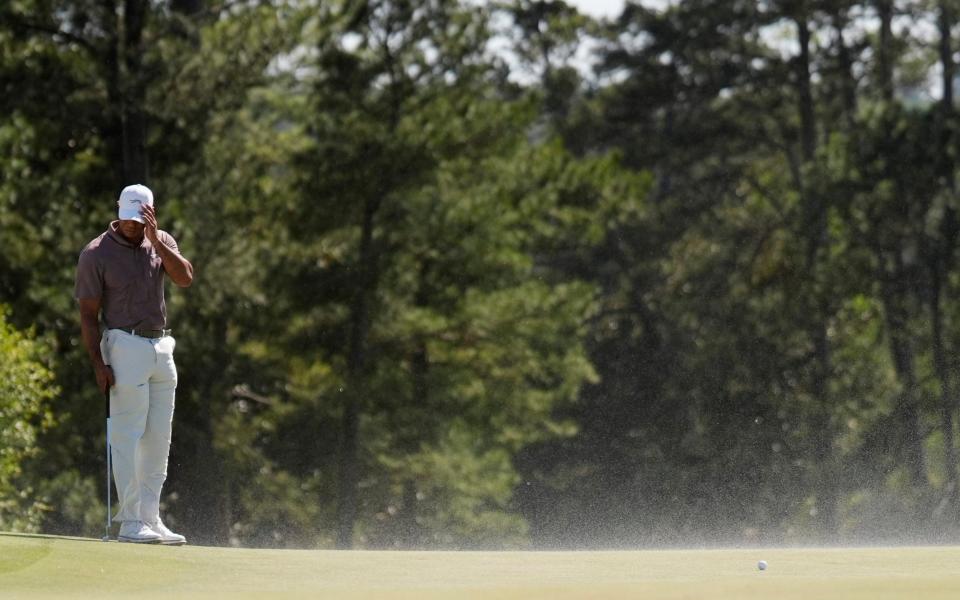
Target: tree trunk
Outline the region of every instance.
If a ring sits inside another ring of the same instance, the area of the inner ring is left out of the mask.
[[[838,534],[837,508],[839,496],[837,485],[837,471],[833,446],[833,433],[830,420],[831,410],[828,386],[832,371],[830,350],[827,332],[830,309],[825,290],[818,283],[818,253],[826,242],[826,207],[818,193],[811,192],[803,175],[799,192],[803,203],[804,221],[804,233],[807,237],[806,273],[809,287],[814,295],[814,308],[809,333],[814,345],[814,366],[811,385],[817,408],[813,417],[817,434],[812,455],[815,463],[813,477],[816,481],[817,511],[818,528],[822,541],[830,543],[835,542]],[[798,31],[799,51],[796,61],[796,79],[802,156],[804,165],[813,165],[816,153],[816,120],[811,78],[811,60],[810,51],[811,33],[805,12],[794,19]]]
[[[813,388],[818,407],[813,418],[816,430],[814,456],[817,471],[816,508],[819,534],[822,542],[830,544],[838,542],[839,522],[837,515],[840,494],[838,488],[838,467],[834,449],[834,435],[830,417],[831,410],[828,386],[832,368],[829,343],[826,324],[827,312],[826,302],[822,299],[819,311],[821,318],[814,331],[815,377]]]
[[[102,64],[102,71],[107,97],[103,133],[110,162],[115,168],[113,185],[118,193],[125,180],[123,144],[123,104],[122,79],[120,59],[119,18],[114,0],[103,0],[99,6],[103,11],[103,25],[106,41],[104,45]]]
[[[406,479],[403,483],[403,487],[401,511],[398,516],[399,520],[401,538],[400,542],[402,548],[409,549],[416,549],[420,547],[421,541],[420,528],[416,520],[417,510],[417,499],[416,482],[412,479]]]
[[[179,13],[186,16],[190,16],[198,14],[203,8],[203,0],[171,0],[170,6],[172,11]]]
[[[124,46],[123,50],[125,73],[125,84],[123,88],[121,112],[123,169],[123,184],[148,183],[148,161],[146,139],[146,115],[144,110],[146,95],[146,75],[143,71],[142,58],[143,54],[142,37],[146,22],[148,5],[146,0],[125,0],[124,19]]]
[[[888,103],[892,102],[894,97],[893,84],[893,56],[892,49],[893,35],[892,31],[893,9],[893,0],[877,0],[877,10],[880,21],[880,26],[878,56],[878,77],[882,100]]]
[[[796,64],[796,79],[800,125],[802,159],[804,164],[811,165],[815,158],[817,141],[816,136],[816,119],[811,80],[810,57],[810,45],[811,35],[806,16],[804,15],[795,19],[800,46]],[[825,241],[826,227],[826,211],[819,194],[810,192],[801,168],[800,193],[803,203],[805,234],[807,238],[807,269],[811,277],[811,284],[816,282],[816,254]]]
[[[675,121],[675,105],[669,104],[665,110],[663,126],[661,139],[665,150],[657,163],[656,171],[657,181],[657,190],[654,196],[654,203],[658,205],[663,203],[671,193],[672,189],[672,168],[669,157],[673,142]]]
[[[940,229],[941,236],[932,246],[929,264],[931,279],[929,302],[935,373],[940,385],[940,397],[939,416],[944,443],[946,476],[944,501],[956,511],[958,495],[958,476],[956,452],[954,440],[954,419],[955,401],[943,337],[943,316],[941,308],[941,298],[943,283],[949,273],[958,229],[956,211],[952,203],[948,202]],[[938,22],[940,59],[942,70],[942,94],[939,119],[940,174],[952,199],[955,192],[954,166],[951,152],[954,105],[953,83],[956,71],[952,48],[951,28],[953,24],[953,14],[949,2],[941,0]]]
[[[895,423],[901,426],[902,430],[896,433],[900,459],[900,463],[907,467],[911,483],[917,490],[925,487],[925,469],[920,428],[919,409],[917,403],[917,386],[914,363],[914,354],[908,330],[907,311],[903,304],[906,297],[904,290],[895,288],[902,287],[888,280],[883,287],[882,300],[884,307],[891,353],[899,380],[903,389],[894,412],[896,416]],[[886,275],[890,280],[901,280],[899,269],[897,273]]]
[[[941,285],[939,269],[934,269],[930,300],[932,337],[935,372],[940,384],[940,404],[939,408],[940,424],[944,441],[946,479],[944,501],[956,509],[957,493],[957,461],[954,440],[954,408],[952,382],[950,376],[943,339],[943,320],[940,301]]]
[[[103,23],[106,41],[103,48],[102,59],[103,77],[107,95],[106,117],[103,132],[111,161],[115,166],[116,188],[135,183],[148,183],[148,165],[146,143],[146,117],[144,109],[146,94],[146,79],[142,64],[142,38],[147,16],[148,5],[146,0],[125,0],[121,14],[115,0],[101,0],[100,7],[103,12]]]
[[[804,161],[811,161],[815,155],[816,143],[816,128],[813,97],[812,92],[810,66],[810,46],[811,34],[806,15],[796,18],[800,54],[797,60],[797,81],[800,117],[801,121],[801,138]]]
[[[370,306],[377,278],[373,245],[373,233],[376,213],[380,202],[372,198],[367,200],[364,208],[358,266],[360,274],[358,289],[351,308],[349,348],[347,359],[347,390],[341,424],[341,450],[339,464],[339,497],[337,513],[337,531],[336,546],[341,549],[348,549],[353,547],[353,533],[357,510],[357,483],[359,479],[358,450],[360,407],[365,382],[367,355],[367,344],[370,316]]]
[[[417,493],[415,480],[411,474],[403,483],[403,494],[401,512],[398,516],[399,521],[400,543],[402,547],[410,549],[419,547],[422,541],[421,531],[417,519]],[[428,350],[426,341],[422,336],[415,340],[413,353],[410,359],[412,387],[412,405],[423,408],[429,406],[429,395],[428,376],[430,367]],[[428,274],[431,268],[431,261],[425,260],[421,264],[418,276],[418,284],[413,305],[422,309],[428,306],[431,295],[428,280]],[[399,441],[400,449],[409,456],[415,453],[423,439],[419,431],[423,430],[414,423],[405,423],[403,430],[406,434]],[[412,419],[419,419],[418,412],[410,412]]]
[[[953,24],[953,14],[948,0],[941,0],[939,7],[940,11],[938,20],[940,61],[942,69],[941,77],[942,95],[941,107],[945,117],[949,117],[953,110],[953,88],[955,73],[955,63],[953,57],[951,33],[951,28]]]
[[[851,57],[850,49],[847,45],[843,35],[848,24],[848,16],[845,8],[841,7],[834,16],[833,21],[836,39],[838,65],[840,72],[840,85],[843,101],[842,107],[848,135],[857,135],[857,129],[855,121],[857,110],[856,83],[853,74],[853,61]]]

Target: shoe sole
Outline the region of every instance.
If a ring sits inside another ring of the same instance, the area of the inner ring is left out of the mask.
[[[183,546],[187,544],[188,543],[184,540],[185,541],[159,541],[160,545],[175,546]]]
[[[159,544],[163,541],[159,539],[134,539],[130,538],[118,537],[116,541],[123,543],[149,544]]]

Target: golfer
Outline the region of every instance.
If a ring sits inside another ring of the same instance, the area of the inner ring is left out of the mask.
[[[111,223],[105,232],[90,242],[81,252],[76,275],[75,295],[79,303],[82,338],[94,368],[98,389],[110,395],[112,462],[120,508],[113,520],[121,523],[117,540],[122,542],[184,544],[186,538],[169,530],[162,522],[159,512],[161,489],[166,478],[177,375],[173,356],[175,341],[166,325],[166,308],[164,298],[164,274],[180,287],[188,287],[193,281],[193,265],[180,254],[176,240],[168,233],[159,229],[151,190],[142,185],[130,185],[120,193],[118,220]],[[99,319],[102,314],[104,330],[100,335]]]

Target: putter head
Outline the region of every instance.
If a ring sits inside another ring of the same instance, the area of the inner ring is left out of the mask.
[[[104,535],[101,541],[106,542],[112,541],[109,535]]]

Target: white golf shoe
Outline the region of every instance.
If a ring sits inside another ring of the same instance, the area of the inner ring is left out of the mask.
[[[161,543],[162,536],[151,528],[145,523],[141,521],[123,521],[119,530],[117,538],[119,542],[140,543],[145,543],[152,544]]]
[[[149,527],[160,536],[159,543],[166,545],[182,545],[186,544],[186,540],[185,536],[173,532],[163,524],[162,520],[158,519],[157,521],[148,523]]]

